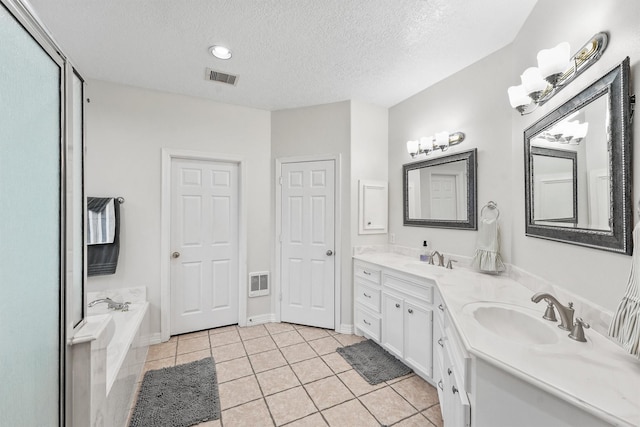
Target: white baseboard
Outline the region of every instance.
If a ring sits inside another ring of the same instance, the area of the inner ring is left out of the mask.
[[[275,313],[270,313],[266,314],[248,317],[246,321],[246,326],[251,326],[260,324],[276,322],[276,318]]]
[[[353,334],[354,332],[354,325],[348,324],[340,324],[339,328],[336,331],[336,332],[344,334]]]
[[[161,338],[161,333],[159,332],[155,333],[154,333],[149,336],[149,345],[153,345],[162,343]]]

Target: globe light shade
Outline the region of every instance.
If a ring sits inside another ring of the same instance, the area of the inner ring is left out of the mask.
[[[447,131],[443,131],[435,134],[435,142],[434,146],[441,147],[448,147],[449,145],[449,132]]]
[[[510,103],[512,108],[515,108],[525,106],[531,104],[531,99],[528,95],[523,85],[516,86],[512,86],[508,88],[508,94]]]
[[[549,77],[553,77],[563,73],[570,67],[570,45],[566,42],[558,44],[555,48],[541,50],[537,55],[538,67],[542,77],[548,80]]]
[[[548,84],[543,78],[540,71],[537,67],[530,67],[524,71],[524,72],[521,76],[521,80],[524,87],[526,93],[530,96],[533,94],[537,94],[538,95],[547,88]],[[533,101],[536,101],[535,97]]]
[[[412,156],[417,154],[419,147],[419,142],[416,140],[409,140],[411,141],[407,141],[406,146],[407,144],[407,150],[410,155],[412,155]]]

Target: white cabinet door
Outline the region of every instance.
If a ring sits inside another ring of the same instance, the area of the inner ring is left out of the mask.
[[[415,370],[419,370],[427,376],[432,377],[432,337],[433,311],[409,300],[405,300],[404,307],[404,359],[411,364]]]
[[[383,292],[382,299],[383,318],[382,343],[384,347],[399,358],[403,358],[403,312],[404,302],[402,298],[393,294],[387,292]]]

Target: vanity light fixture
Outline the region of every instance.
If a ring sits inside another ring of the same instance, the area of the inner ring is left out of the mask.
[[[212,45],[209,50],[212,55],[219,59],[226,60],[231,58],[232,56],[230,49],[224,46],[218,45]]]
[[[423,137],[418,140],[407,141],[407,150],[413,159],[420,154],[428,155],[438,149],[444,152],[451,146],[460,144],[465,138],[465,134],[461,132],[456,132],[451,134],[447,131],[437,132],[434,136]]]
[[[531,67],[525,70],[521,76],[521,85],[508,87],[508,95],[511,106],[523,115],[528,114],[547,101],[585,70],[595,63],[602,55],[608,43],[608,36],[604,31],[593,36],[573,57],[569,56],[570,48],[569,43],[564,42],[559,44],[554,48],[541,50],[537,56],[538,67]]]
[[[577,121],[564,120],[543,133],[541,136],[547,141],[561,144],[578,145],[587,135],[589,124],[588,122],[581,123]]]

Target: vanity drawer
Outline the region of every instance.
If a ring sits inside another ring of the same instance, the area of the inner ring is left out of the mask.
[[[421,281],[410,281],[403,278],[385,274],[384,277],[384,286],[418,298],[426,303],[433,304],[433,284]]]
[[[381,320],[379,316],[372,313],[367,310],[363,307],[357,306],[355,314],[356,327],[361,330],[364,334],[375,341],[379,343],[380,341]]]
[[[358,277],[379,285],[381,283],[380,276],[381,278],[381,273],[379,269],[372,268],[366,265],[358,263],[354,263],[354,273],[355,277]]]
[[[373,286],[369,285],[363,281],[358,278],[356,280],[356,302],[361,304],[369,308],[379,314],[381,308],[380,305],[380,289]]]

